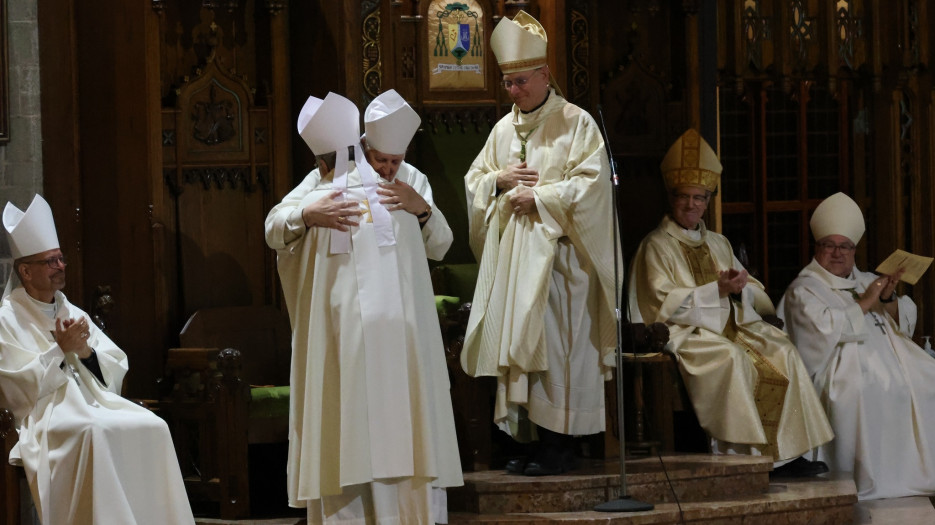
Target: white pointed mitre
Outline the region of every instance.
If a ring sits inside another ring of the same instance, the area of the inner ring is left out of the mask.
[[[491,34],[490,46],[496,57],[502,73],[507,74],[535,69],[547,65],[547,35],[541,24],[529,14],[522,10],[511,20],[505,17],[499,22]]]
[[[865,231],[865,224],[863,214],[856,202],[844,193],[839,192],[822,201],[814,211],[810,221],[810,226],[813,236],[816,241],[831,235],[841,235],[847,238],[856,245],[862,237]]]
[[[47,202],[37,194],[24,213],[11,203],[7,203],[3,213],[3,226],[7,233],[12,254],[14,259],[37,254],[60,247],[51,208]]]
[[[390,89],[376,97],[368,106],[364,114],[365,137],[370,147],[383,153],[393,155],[401,155],[405,153],[412,138],[422,120],[412,107],[394,90]]]
[[[714,151],[695,129],[689,129],[672,145],[664,157],[660,167],[666,187],[670,189],[684,185],[700,187],[714,193],[718,185],[721,173],[723,168]]]
[[[299,114],[297,122],[298,132],[311,150],[317,155],[334,152],[352,145],[359,141],[359,111],[354,103],[342,96],[329,92],[324,100],[313,97],[309,97]]]

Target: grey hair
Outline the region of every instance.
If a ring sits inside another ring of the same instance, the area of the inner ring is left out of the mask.
[[[332,152],[325,153],[320,155],[316,155],[316,160],[325,164],[327,171],[331,171],[335,167],[336,161],[336,152],[332,151]],[[349,154],[349,160],[354,160],[354,146],[348,146]]]

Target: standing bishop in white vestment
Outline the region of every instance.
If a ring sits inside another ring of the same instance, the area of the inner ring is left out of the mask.
[[[452,242],[452,234],[441,211],[435,208],[426,176],[402,160],[421,119],[397,93],[391,90],[375,98],[365,113],[367,161],[359,143],[359,111],[350,101],[331,92],[323,101],[311,96],[299,116],[298,131],[318,158],[320,164],[270,212],[265,223],[267,244],[277,251],[278,269],[293,329],[288,474],[289,505],[308,509],[308,523],[377,524],[427,524],[447,522],[446,487],[463,485],[442,340],[432,292],[427,257],[440,261]],[[354,151],[354,160],[348,158],[349,145]]]
[[[619,245],[613,234],[612,189],[604,141],[593,118],[550,88],[545,30],[534,18],[521,10],[512,20],[504,18],[493,31],[490,44],[503,74],[503,84],[514,103],[513,110],[496,124],[465,177],[471,248],[481,263],[462,355],[462,366],[470,376],[497,376],[498,382],[494,419],[503,430],[523,443],[538,434],[541,445],[529,465],[520,459],[507,465],[508,471],[530,475],[558,474],[574,466],[571,436],[599,433],[605,429],[603,381],[610,379],[616,345],[614,251]]]
[[[814,258],[790,285],[779,305],[779,313],[807,368],[831,421],[837,439],[819,448],[819,455],[833,470],[853,473],[860,500],[935,494],[935,361],[910,339],[917,320],[916,306],[910,297],[896,295],[894,290],[901,274],[879,276],[855,268],[855,249],[865,230],[863,215],[857,204],[845,194],[839,193],[824,200],[814,211],[810,224],[816,242]]]
[[[69,302],[61,290],[65,285],[65,259],[61,252],[50,207],[42,197],[37,195],[24,213],[9,202],[2,216],[14,259],[14,268],[0,302],[0,406],[11,409],[17,422],[19,439],[10,456],[10,463],[23,465],[40,521],[45,525],[74,524],[136,524],[169,525],[194,523],[171,437],[166,423],[150,411],[119,396],[128,366],[126,354],[89,320],[89,315]]]
[[[630,295],[631,320],[666,324],[671,332],[667,350],[674,353],[699,422],[710,437],[715,452],[749,453],[774,457],[778,474],[796,476],[814,475],[828,470],[826,465],[798,457],[833,438],[833,433],[797,352],[785,333],[761,319],[761,315],[775,313],[771,302],[760,283],[751,277],[736,258],[726,237],[706,229],[702,218],[713,191],[717,188],[722,168],[715,153],[696,130],[690,129],[668,150],[661,167],[669,195],[671,214],[664,217],[659,227],[642,241],[631,266]]]

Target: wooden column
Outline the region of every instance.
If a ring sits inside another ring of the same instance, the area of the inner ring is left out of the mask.
[[[62,251],[69,257],[67,295],[76,304],[83,305],[81,235],[80,211],[82,207],[80,190],[79,159],[80,143],[78,107],[76,34],[74,11],[74,0],[49,0],[38,4],[40,70],[42,126],[43,192],[53,211]]]

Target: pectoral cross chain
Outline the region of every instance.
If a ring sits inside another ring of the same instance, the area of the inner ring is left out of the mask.
[[[883,322],[875,313],[871,312],[871,314],[875,320],[874,325],[880,328],[881,332],[881,333],[886,334],[886,332],[884,326],[885,326]]]
[[[519,136],[521,144],[521,150],[519,156],[520,162],[525,162],[526,158],[526,146],[529,136],[536,130],[538,126],[536,126],[524,135],[517,130],[517,135]]]

